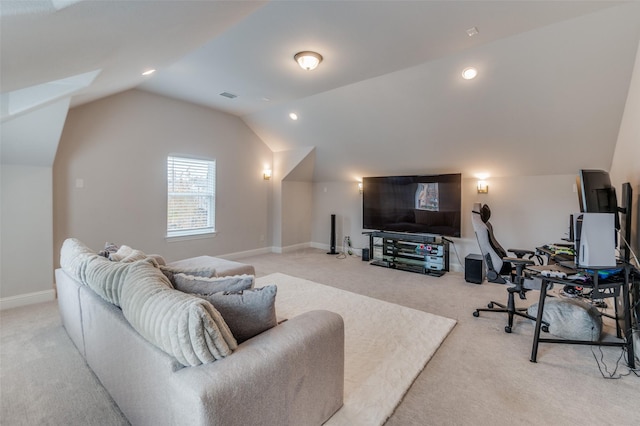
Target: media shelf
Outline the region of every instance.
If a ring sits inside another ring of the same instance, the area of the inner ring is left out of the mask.
[[[449,269],[449,245],[447,241],[438,236],[419,234],[410,234],[386,232],[373,232],[369,234],[371,259],[370,264],[380,266],[436,276],[443,276]]]

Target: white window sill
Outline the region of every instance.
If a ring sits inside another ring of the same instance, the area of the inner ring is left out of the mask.
[[[177,235],[166,235],[164,239],[168,242],[176,242],[192,240],[201,239],[212,238],[216,237],[217,233],[218,232],[213,231],[209,232],[185,233]]]

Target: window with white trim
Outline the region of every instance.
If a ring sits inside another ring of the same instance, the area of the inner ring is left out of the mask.
[[[205,160],[173,156],[169,156],[167,163],[167,198],[168,202],[167,215],[167,237],[174,237],[215,233],[215,160]]]

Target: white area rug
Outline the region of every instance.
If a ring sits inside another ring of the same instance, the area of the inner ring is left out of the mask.
[[[325,425],[382,425],[393,412],[415,379],[455,325],[454,320],[393,304],[280,273],[276,273],[256,279],[256,288],[271,284],[277,284],[276,310],[278,317],[290,318],[311,310],[324,309],[338,313],[343,317],[345,325],[345,386],[344,405]]]

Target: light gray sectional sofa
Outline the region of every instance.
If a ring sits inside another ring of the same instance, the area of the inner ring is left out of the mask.
[[[216,355],[216,360],[203,357],[192,366],[186,366],[182,352],[177,357],[170,354],[176,344],[186,344],[171,337],[168,348],[163,345],[163,328],[181,326],[186,320],[193,345],[201,338],[192,331],[209,321],[211,305],[200,299],[194,302],[188,298],[195,297],[166,286],[165,276],[156,274],[157,264],[153,261],[140,261],[115,270],[105,291],[94,291],[95,283],[88,285],[95,273],[95,264],[103,269],[112,267],[86,250],[77,250],[78,243],[71,248],[63,246],[60,269],[55,272],[60,313],[64,327],[89,366],[131,423],[137,425],[311,425],[324,423],[342,406],[344,385],[344,325],[341,316],[327,311],[311,311],[287,320],[237,345],[232,337],[223,336],[228,344],[228,353]],[[150,304],[157,303],[156,299],[170,302],[172,316],[163,318]],[[217,259],[204,257],[176,263],[182,266],[205,266]],[[188,314],[176,316],[174,307],[190,305]],[[139,305],[144,312],[132,315],[129,311]],[[133,327],[127,317],[139,318],[140,323]],[[145,299],[131,307],[130,297]],[[142,337],[147,329],[153,330],[152,336]],[[109,302],[110,298],[117,299],[123,307]],[[160,337],[160,342],[151,343],[155,334]],[[152,288],[147,297],[142,291],[147,287]],[[123,289],[113,282],[127,282]]]

